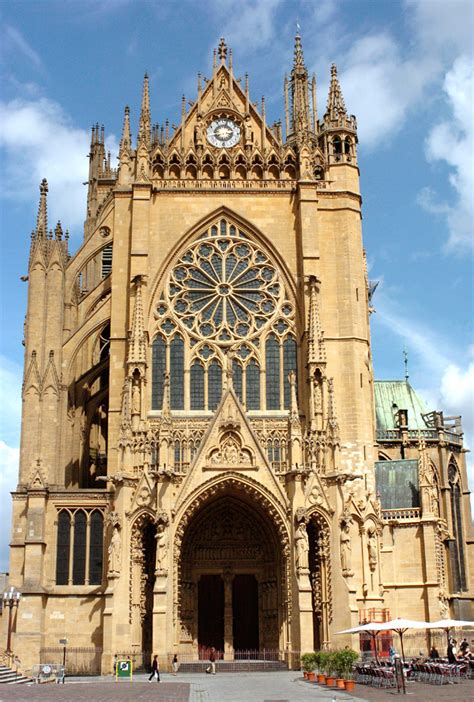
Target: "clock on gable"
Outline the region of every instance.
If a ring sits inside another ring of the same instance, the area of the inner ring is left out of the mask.
[[[240,127],[235,122],[228,118],[220,118],[212,121],[207,128],[207,139],[210,144],[218,148],[231,148],[237,144],[240,139]]]

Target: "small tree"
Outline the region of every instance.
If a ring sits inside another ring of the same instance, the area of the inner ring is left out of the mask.
[[[357,660],[359,656],[357,652],[347,647],[337,652],[338,674],[341,677],[348,679],[351,675],[353,666]]]
[[[302,667],[305,672],[312,672],[316,669],[315,653],[304,653],[301,657],[301,661]]]

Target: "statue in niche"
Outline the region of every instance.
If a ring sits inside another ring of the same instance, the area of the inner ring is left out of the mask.
[[[156,537],[156,571],[166,571],[166,558],[168,550],[166,527],[164,523],[160,522],[157,527]]]
[[[140,392],[139,381],[135,379],[132,388],[132,414],[140,414],[141,410]]]
[[[120,574],[121,566],[121,537],[118,524],[114,524],[112,537],[108,549],[108,577],[116,577]]]
[[[245,146],[251,146],[253,143],[253,133],[252,131],[250,115],[245,116],[244,134]]]
[[[295,536],[296,550],[296,562],[297,572],[307,571],[309,567],[309,542],[305,521],[300,521],[297,528]]]
[[[340,540],[340,548],[341,566],[343,575],[352,575],[351,566],[352,551],[350,533],[350,520],[346,518],[342,518],[340,524],[341,529]]]
[[[367,543],[369,566],[371,571],[375,570],[377,562],[377,545],[376,532],[374,528],[370,528],[367,533]]]
[[[203,130],[202,119],[201,115],[197,115],[196,125],[194,131],[194,139],[196,147],[202,147],[203,145]]]

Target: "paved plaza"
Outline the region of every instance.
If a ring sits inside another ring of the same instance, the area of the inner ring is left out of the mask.
[[[58,701],[79,702],[127,702],[131,700],[138,702],[311,702],[327,700],[331,702],[393,702],[401,699],[396,690],[381,690],[357,684],[355,695],[305,682],[297,671],[269,673],[228,673],[214,676],[187,674],[177,679],[167,674],[163,675],[161,683],[148,683],[146,675],[136,675],[132,683],[125,681],[114,683],[110,678],[82,678],[70,679],[64,686],[52,684],[29,686],[0,685],[0,702],[12,701],[17,702],[54,702]],[[459,702],[471,702],[474,698],[474,681],[466,681],[455,685],[435,686],[418,683],[408,684],[406,702],[428,702],[434,699],[438,702],[455,700]]]

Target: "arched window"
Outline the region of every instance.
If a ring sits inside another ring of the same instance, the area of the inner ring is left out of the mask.
[[[220,400],[222,392],[222,368],[214,359],[209,366],[208,371],[208,409],[212,410],[216,409]]]
[[[242,365],[237,361],[233,359],[232,368],[232,379],[234,390],[237,396],[242,403],[243,400],[243,372]]]
[[[184,344],[183,339],[179,336],[175,336],[170,345],[170,405],[172,409],[184,409]]]
[[[89,584],[93,585],[100,584],[102,580],[103,556],[103,515],[96,509],[92,514],[90,520],[90,534],[89,557]]]
[[[260,410],[260,369],[256,361],[252,359],[246,366],[246,408],[249,410]]]
[[[74,533],[73,556],[73,576],[72,581],[73,585],[85,584],[86,556],[86,515],[82,510],[75,513],[74,522]]]
[[[347,136],[344,141],[344,152],[346,155],[350,155],[351,153],[351,141]]]
[[[199,361],[195,361],[191,367],[190,376],[190,400],[191,410],[204,410],[204,367]]]
[[[333,153],[337,155],[343,154],[342,153],[342,144],[341,139],[339,136],[335,136],[332,141],[333,147]]]
[[[62,510],[59,512],[58,523],[57,546],[56,573],[56,585],[67,585],[69,580],[70,541],[71,522],[70,513],[66,510]]]
[[[166,369],[166,345],[162,335],[157,335],[153,341],[152,352],[152,409],[162,409],[163,400],[164,380]]]
[[[289,410],[290,404],[290,388],[289,375],[291,371],[297,372],[296,341],[291,337],[287,337],[283,344],[283,372],[284,394],[284,408]]]
[[[456,592],[467,590],[462,520],[461,490],[459,479],[459,474],[456,465],[451,463],[448,469],[448,475],[450,488],[452,529],[454,539],[449,543],[453,584],[453,590]]]
[[[272,333],[266,341],[266,409],[280,409],[280,353],[279,344],[277,338]]]

